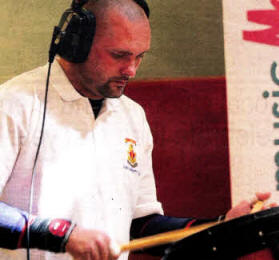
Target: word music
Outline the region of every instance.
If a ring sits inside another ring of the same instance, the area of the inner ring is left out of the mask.
[[[246,41],[250,41],[255,42],[261,44],[265,44],[273,46],[279,46],[279,18],[279,0],[270,0],[270,2],[274,8],[270,10],[251,10],[247,12],[247,20],[251,22],[268,26],[264,29],[251,31],[243,30],[243,39]],[[275,122],[273,124],[273,128],[279,130],[279,104],[275,101],[272,106],[272,113],[275,118]],[[276,74],[277,64],[275,61],[271,61],[271,66],[270,73],[272,82],[279,87],[279,78]],[[274,156],[274,161],[276,166],[276,170],[275,177],[277,184],[276,189],[279,190],[279,151],[277,151]],[[274,99],[279,97],[279,89],[270,92],[265,90],[262,97],[267,98],[271,95]],[[274,137],[274,145],[277,146],[279,145],[279,139]]]

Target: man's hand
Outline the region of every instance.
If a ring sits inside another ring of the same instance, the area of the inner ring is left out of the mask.
[[[256,193],[256,198],[249,202],[250,201],[242,201],[237,205],[228,211],[226,215],[225,220],[229,220],[235,218],[251,213],[253,206],[258,200],[263,201],[264,201],[270,198],[271,194],[271,193],[267,192],[269,193]],[[269,206],[277,206],[274,203]],[[263,209],[265,209],[264,207]]]
[[[113,260],[118,258],[118,256],[112,254],[110,247],[111,242],[109,236],[103,232],[98,230],[89,230],[83,229],[77,226],[76,226],[72,232],[66,245],[66,251],[72,255],[76,260]]]

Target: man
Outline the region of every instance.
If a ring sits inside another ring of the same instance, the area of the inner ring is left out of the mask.
[[[152,138],[142,108],[122,94],[129,79],[134,77],[144,55],[150,49],[150,26],[145,11],[133,0],[103,0],[89,2],[85,7],[96,15],[97,25],[93,43],[87,60],[80,64],[74,64],[62,58],[55,62],[52,70],[43,141],[36,169],[33,214],[41,217],[32,217],[30,221],[30,247],[39,248],[46,251],[32,250],[32,256],[36,259],[74,259],[117,259],[110,249],[110,239],[123,243],[129,241],[130,229],[134,237],[185,226],[191,219],[179,219],[164,217],[161,205],[157,200],[151,162]],[[44,83],[47,67],[42,67],[14,78],[1,86],[0,101],[0,159],[0,181],[1,201],[24,210],[28,209],[31,173],[39,140],[41,127],[44,95]],[[2,237],[0,247],[13,248],[26,247],[28,242],[26,234],[27,216],[24,212],[1,203],[3,216],[0,220],[2,228],[13,240],[8,243]],[[249,213],[252,204],[244,202],[227,214],[227,219]],[[12,251],[1,250],[0,259],[25,259],[25,250],[20,249]],[[137,163],[127,162],[127,152],[130,147],[137,156]],[[258,194],[258,199],[267,199],[270,194]],[[122,254],[119,259],[126,259],[128,254]],[[56,254],[45,251],[62,252],[66,254]]]

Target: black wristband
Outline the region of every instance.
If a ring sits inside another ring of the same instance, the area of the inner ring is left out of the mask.
[[[45,219],[35,218],[30,225],[30,239],[29,244],[30,248],[35,248],[55,252],[65,252],[65,246],[72,231],[75,226],[71,221],[62,219]],[[22,243],[22,247],[27,248],[27,232],[25,232]]]

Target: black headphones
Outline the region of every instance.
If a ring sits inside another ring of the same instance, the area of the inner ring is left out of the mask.
[[[65,59],[71,62],[76,63],[82,63],[87,59],[93,40],[96,28],[96,18],[92,12],[82,7],[82,6],[88,2],[88,0],[73,0],[71,7],[64,12],[60,20],[59,25],[54,28],[53,37],[49,53],[50,55],[49,61],[52,62],[56,54],[58,54]],[[150,13],[148,5],[144,0],[132,0],[135,2],[140,6],[141,6],[145,13],[148,18]]]

